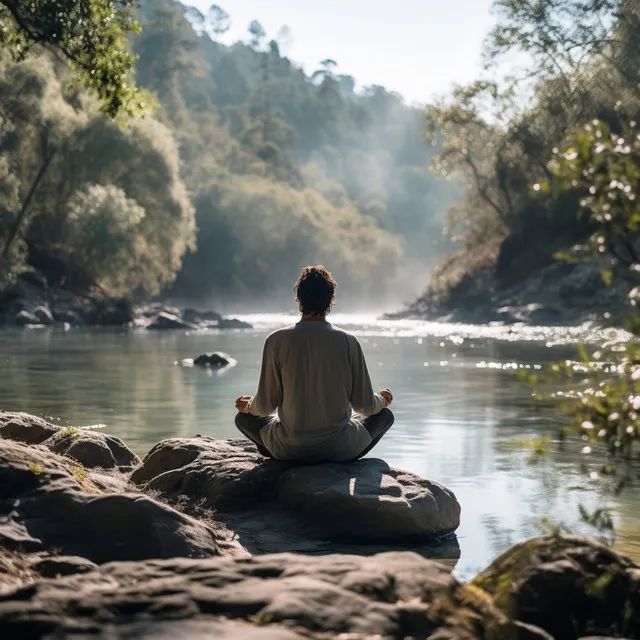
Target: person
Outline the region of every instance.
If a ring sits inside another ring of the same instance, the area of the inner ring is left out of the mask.
[[[347,462],[364,456],[376,445],[393,424],[394,416],[388,408],[394,400],[390,389],[374,392],[361,344],[355,336],[332,325],[327,319],[335,301],[336,280],[323,266],[305,267],[293,288],[302,316],[297,324],[276,331],[267,337],[264,345],[259,383],[256,396],[241,396],[236,401],[236,427],[254,443],[262,454],[280,460],[312,463],[329,462]]]

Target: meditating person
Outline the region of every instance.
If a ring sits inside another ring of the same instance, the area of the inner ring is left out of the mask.
[[[297,324],[276,331],[267,337],[264,347],[258,390],[254,397],[242,396],[236,400],[236,425],[245,436],[255,443],[262,454],[280,460],[313,463],[350,461],[364,456],[376,445],[393,424],[394,416],[388,408],[394,399],[390,389],[374,392],[361,345],[355,336],[335,327],[326,319],[335,301],[336,281],[323,266],[304,268],[294,287],[302,318]]]

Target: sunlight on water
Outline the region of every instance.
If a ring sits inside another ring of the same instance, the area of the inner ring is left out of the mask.
[[[617,332],[559,328],[448,325],[418,321],[377,321],[372,315],[334,315],[332,322],[356,333],[362,341],[376,388],[389,387],[394,391],[396,424],[371,455],[442,483],[455,491],[462,505],[462,523],[458,533],[462,553],[455,572],[465,579],[485,567],[496,555],[515,542],[540,533],[539,520],[546,517],[577,532],[595,533],[579,519],[578,504],[591,509],[602,504],[600,485],[582,470],[586,460],[579,442],[562,444],[552,439],[550,456],[528,465],[529,453],[513,446],[513,442],[546,433],[555,436],[559,421],[554,412],[533,409],[529,390],[515,379],[514,372],[521,368],[540,369],[552,360],[577,358],[576,340],[610,340]],[[249,331],[157,332],[110,330],[7,330],[0,333],[0,363],[4,375],[0,391],[0,408],[60,418],[65,424],[103,426],[106,431],[122,438],[141,455],[162,438],[200,434],[223,438],[234,437],[235,397],[255,392],[263,341],[268,332],[296,321],[296,316],[263,314],[241,317],[255,325]],[[631,490],[614,501],[619,547],[640,559],[640,505]],[[220,373],[173,364],[215,349],[230,354],[238,364]]]

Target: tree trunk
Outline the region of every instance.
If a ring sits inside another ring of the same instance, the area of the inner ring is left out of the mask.
[[[38,188],[57,152],[57,148],[55,146],[46,156],[38,172],[24,201],[11,230],[2,254],[3,259],[7,259],[11,248],[20,230],[22,223],[28,212],[29,206]]]

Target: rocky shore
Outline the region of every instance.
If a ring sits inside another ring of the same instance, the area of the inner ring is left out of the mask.
[[[571,264],[558,262],[531,273],[520,283],[496,287],[490,271],[462,283],[447,295],[424,295],[401,311],[385,316],[390,319],[417,319],[478,325],[493,323],[509,325],[519,324],[545,326],[575,326],[590,322],[602,322],[607,312],[619,318],[628,313],[629,307],[625,286],[605,286],[598,266],[589,263]]]
[[[159,303],[136,306],[126,299],[116,299],[99,295],[81,294],[49,286],[45,278],[35,270],[21,275],[14,286],[0,294],[0,325],[36,328],[58,325],[68,327],[91,326],[105,326],[128,327],[155,330],[244,329],[252,326],[237,319],[224,317],[215,311],[201,311],[190,308],[179,308]]]
[[[220,441],[199,436],[162,441],[141,460],[120,440],[94,430],[63,428],[28,414],[0,413],[0,638],[187,638],[262,639],[341,638],[352,640],[380,638],[564,640],[599,635],[634,638],[640,635],[640,567],[602,544],[588,538],[560,536],[537,538],[513,547],[470,583],[461,583],[450,575],[458,550],[453,533],[460,522],[460,505],[448,488],[372,459],[346,465],[293,466],[265,459],[243,440]]]

